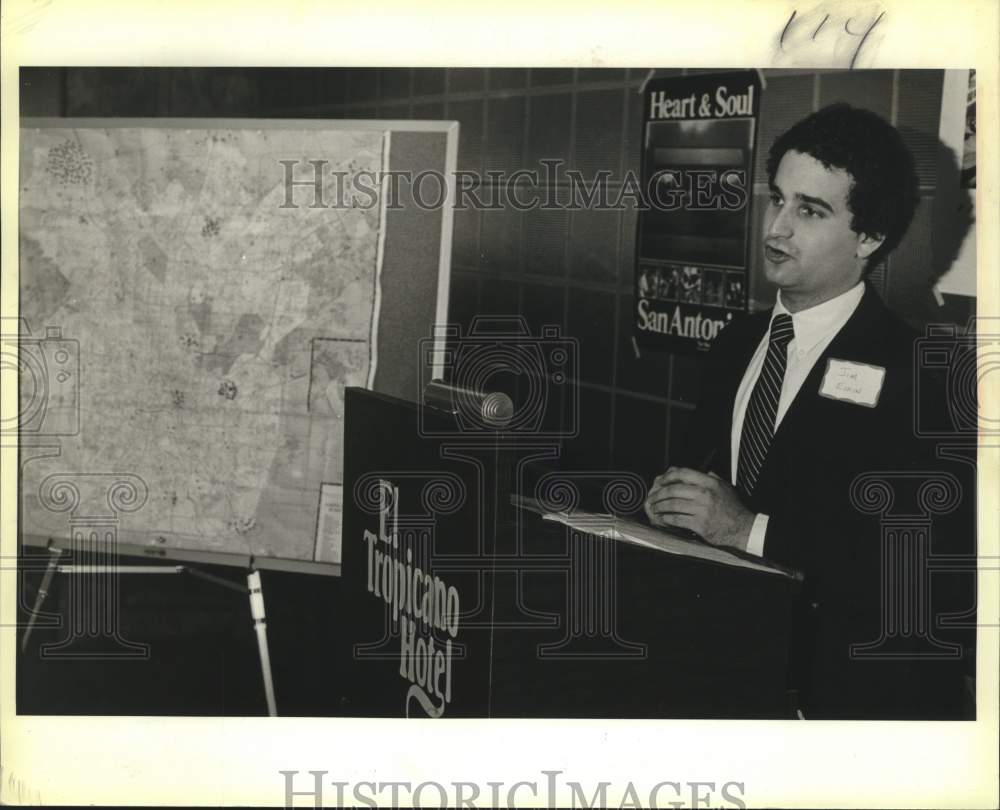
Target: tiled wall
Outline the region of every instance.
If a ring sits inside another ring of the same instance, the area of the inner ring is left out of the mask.
[[[459,168],[479,171],[541,168],[540,158],[560,159],[587,175],[608,168],[619,182],[624,171],[640,169],[640,86],[650,71],[631,69],[456,69],[226,70],[130,71],[126,74],[76,68],[55,83],[61,97],[39,94],[41,111],[22,105],[22,113],[85,115],[156,115],[452,119],[460,121]],[[543,324],[555,324],[580,344],[580,435],[564,444],[562,465],[596,469],[626,469],[651,478],[668,464],[671,447],[683,433],[699,390],[700,358],[635,350],[631,340],[635,214],[615,211],[505,211],[456,212],[449,318],[467,326],[475,314],[523,316],[535,335]],[[931,237],[937,181],[949,167],[937,141],[942,80],[941,71],[765,72],[755,191],[752,298],[765,305],[774,295],[760,280],[758,232],[765,191],[764,152],[774,137],[801,117],[831,101],[844,100],[873,109],[898,125],[916,157],[923,201],[906,241],[872,280],[893,307],[914,324],[951,319],[963,323],[974,301],[950,299],[947,311],[932,304],[927,281],[937,271]],[[39,85],[53,79],[41,72],[32,79]],[[682,70],[663,70],[656,75],[682,74]]]

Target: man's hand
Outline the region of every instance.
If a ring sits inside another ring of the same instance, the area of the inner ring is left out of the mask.
[[[644,504],[646,514],[654,526],[681,527],[695,532],[712,544],[746,549],[755,515],[744,507],[734,488],[713,474],[705,474],[689,468],[671,467],[655,479]]]

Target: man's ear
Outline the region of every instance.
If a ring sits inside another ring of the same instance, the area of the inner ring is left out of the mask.
[[[886,238],[882,235],[877,235],[860,234],[856,256],[861,259],[868,259],[883,243]]]

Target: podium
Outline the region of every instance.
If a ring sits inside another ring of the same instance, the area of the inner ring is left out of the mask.
[[[579,531],[512,505],[514,492],[553,498],[572,485],[574,473],[556,470],[536,479],[527,474],[525,460],[538,450],[527,436],[499,431],[470,431],[455,415],[353,387],[346,391],[345,473],[343,524],[343,634],[339,653],[342,715],[379,717],[786,718],[786,676],[793,583],[783,577],[676,556]],[[606,493],[615,487],[615,473],[607,473]],[[627,506],[640,507],[642,492],[636,492]]]

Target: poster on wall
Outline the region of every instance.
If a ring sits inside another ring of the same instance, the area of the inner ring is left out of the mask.
[[[941,304],[943,294],[975,298],[977,291],[976,262],[976,97],[975,70],[950,69],[944,71],[943,77],[939,139],[950,155],[955,167],[947,181],[943,175],[939,181],[938,195],[946,194],[949,200],[948,210],[969,223],[963,231],[957,253],[947,243],[948,224],[936,229],[932,234],[932,244],[940,238],[943,243],[937,249],[940,253],[951,257],[944,273],[935,281],[935,292]]]
[[[976,87],[975,78],[976,70],[969,70],[969,75],[965,111],[965,120],[962,167],[961,172],[961,188],[976,188]]]
[[[638,218],[636,246],[634,335],[639,346],[689,353],[707,350],[724,325],[747,311],[749,286],[750,205],[752,200],[754,158],[761,89],[760,76],[755,70],[650,80],[644,88],[642,186],[647,198]]]

